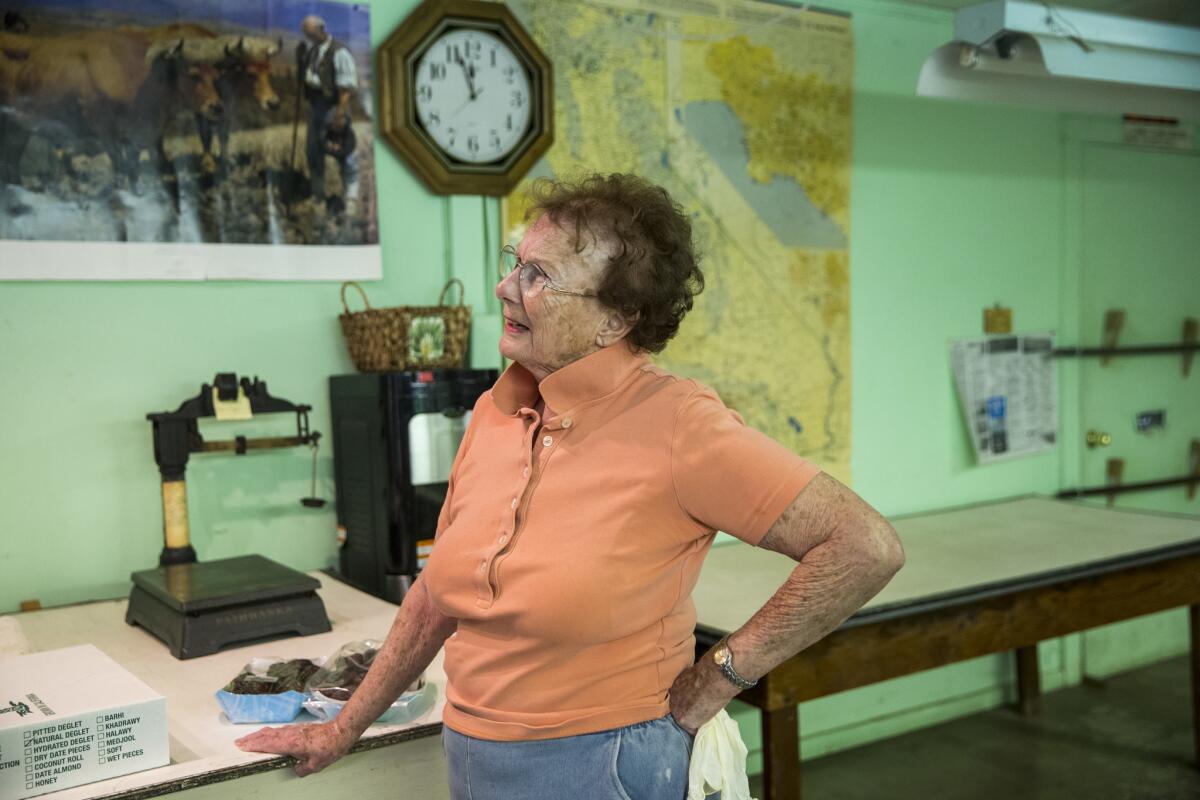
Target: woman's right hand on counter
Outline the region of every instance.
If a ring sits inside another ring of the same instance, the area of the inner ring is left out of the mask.
[[[342,729],[335,720],[325,723],[303,724],[261,729],[236,740],[235,744],[244,751],[270,753],[289,756],[295,759],[294,769],[297,775],[301,777],[320,771],[348,753],[356,738]]]
[[[354,743],[429,665],[446,640],[456,630],[456,620],[444,616],[438,611],[425,587],[423,578],[419,577],[407,594],[396,615],[382,648],[377,653],[367,674],[344,707],[333,720],[324,723],[300,724],[262,729],[236,740],[235,744],[244,751],[273,753],[295,758],[294,772],[301,777],[320,771],[349,752]]]

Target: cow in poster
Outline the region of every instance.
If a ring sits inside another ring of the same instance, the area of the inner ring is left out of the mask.
[[[173,42],[184,38],[183,56],[188,63],[210,65],[217,69],[216,88],[221,101],[222,113],[215,115],[197,111],[195,121],[203,152],[202,163],[205,172],[213,172],[219,163],[224,168],[230,155],[229,142],[238,114],[239,102],[249,100],[265,113],[274,113],[280,109],[281,100],[272,82],[271,59],[280,53],[283,40],[243,35],[219,35],[209,27],[192,23],[172,23],[155,27],[124,26],[119,29],[123,34],[155,42]],[[219,147],[219,156],[214,155],[213,139],[215,133]]]
[[[213,149],[214,122],[209,116],[199,113],[195,117],[203,151],[203,167],[208,172],[218,165],[224,173],[230,156],[229,141],[237,115],[238,102],[243,98],[252,100],[264,112],[272,113],[280,110],[281,100],[271,81],[271,59],[282,50],[282,40],[273,41],[260,37],[233,36],[213,39],[215,63],[220,75],[216,85],[225,110],[215,121],[215,130],[220,155],[215,158]]]
[[[215,66],[186,59],[187,39],[158,40],[125,32],[93,31],[49,36],[0,32],[0,106],[5,106],[5,119],[0,128],[0,182],[20,183],[20,162],[31,134],[37,133],[53,140],[73,139],[93,140],[110,158],[114,184],[136,187],[141,153],[147,149],[157,157],[160,170],[167,175],[172,171],[163,149],[163,130],[169,116],[181,108],[214,120],[224,111],[216,83],[220,74]]]

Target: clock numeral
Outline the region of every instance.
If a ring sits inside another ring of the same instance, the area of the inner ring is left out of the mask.
[[[498,132],[494,129],[490,130],[489,145],[492,149],[499,150],[501,147],[501,140]]]
[[[511,99],[510,103],[511,107],[518,108],[522,107],[525,102],[525,96],[523,92],[518,90],[513,90],[511,94]]]
[[[513,131],[513,118],[510,112],[506,117],[506,131]]]
[[[448,145],[452,147],[455,144],[457,132],[455,128],[451,127],[447,129],[448,131]]]
[[[438,126],[441,122],[441,118],[439,113],[435,111],[431,111],[428,117],[428,121],[430,126]]]
[[[417,88],[417,96],[419,101],[424,102],[428,102],[432,100],[433,93],[432,88],[429,84],[420,84]]]
[[[513,66],[508,66],[503,69],[502,73],[505,79],[506,84],[510,85],[514,83],[516,74],[516,68]]]
[[[482,55],[482,42],[478,40],[468,40],[466,46],[469,57],[473,60],[479,60]]]
[[[477,154],[479,150],[479,140],[477,135],[470,135],[467,140],[467,146],[472,154]]]
[[[446,65],[430,62],[430,78],[433,80],[441,80],[446,78],[447,72]]]
[[[462,61],[461,51],[459,49],[457,45],[448,45],[446,47],[446,54],[445,61],[448,63],[457,63]]]
[[[493,68],[497,66],[497,52],[496,48],[492,48],[490,54],[490,66]]]

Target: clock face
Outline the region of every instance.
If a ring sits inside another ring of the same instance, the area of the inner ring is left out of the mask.
[[[492,33],[479,29],[459,28],[447,31],[432,43],[417,62],[413,93],[417,118],[430,138],[453,160],[474,164],[484,164],[503,159],[520,143],[531,124],[533,95],[527,71],[508,43]]]

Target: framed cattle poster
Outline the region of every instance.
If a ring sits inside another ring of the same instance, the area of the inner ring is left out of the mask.
[[[373,135],[373,84],[368,5],[319,0],[7,0],[0,12],[0,280],[214,279],[367,279],[380,277]]]

